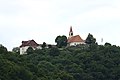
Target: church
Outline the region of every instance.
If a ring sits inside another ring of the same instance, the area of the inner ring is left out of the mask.
[[[69,33],[68,41],[67,41],[69,46],[76,46],[81,44],[85,44],[85,40],[84,40],[79,36],[81,35],[77,35],[73,36],[73,32],[72,27],[71,25]]]

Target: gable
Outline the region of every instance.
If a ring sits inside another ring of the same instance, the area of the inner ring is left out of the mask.
[[[22,41],[22,45],[20,47],[30,46],[33,47],[37,47],[39,45],[33,40],[29,40],[27,41]]]
[[[72,38],[68,38],[68,43],[77,42],[84,42],[84,40],[78,35],[74,36],[70,37]]]

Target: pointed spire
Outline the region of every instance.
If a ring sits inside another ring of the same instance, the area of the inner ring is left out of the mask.
[[[74,32],[72,30],[72,26],[70,26],[70,32]]]
[[[73,36],[72,26],[70,26],[69,38]]]

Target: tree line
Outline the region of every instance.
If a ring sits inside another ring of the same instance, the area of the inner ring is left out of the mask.
[[[111,45],[110,43],[106,43],[103,45],[98,45],[94,37],[90,35],[89,37],[92,37],[92,39],[86,39],[87,44],[85,45],[81,45],[70,47],[53,47],[49,48],[39,49],[34,50],[28,54],[21,55],[20,56],[18,52],[11,52],[7,51],[7,48],[1,45],[0,48],[0,80],[120,80],[120,47],[115,45]]]

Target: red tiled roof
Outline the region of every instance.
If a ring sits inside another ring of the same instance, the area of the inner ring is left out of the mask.
[[[70,37],[72,38],[68,38],[68,43],[75,42],[84,42],[84,40],[78,35],[74,36]]]
[[[22,45],[20,47],[30,46],[33,47],[37,47],[39,45],[33,40],[29,40],[27,41],[22,41]]]

